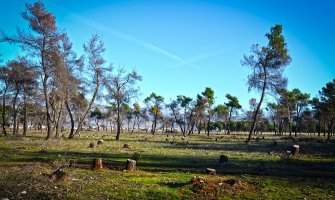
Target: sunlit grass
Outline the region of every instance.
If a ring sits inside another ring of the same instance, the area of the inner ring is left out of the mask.
[[[300,157],[286,157],[285,153],[293,144],[292,140],[277,136],[265,134],[263,139],[257,142],[255,140],[249,145],[244,144],[246,134],[226,135],[222,133],[215,133],[209,138],[203,134],[190,135],[184,138],[179,134],[170,134],[160,133],[154,136],[143,133],[122,133],[120,142],[115,140],[114,134],[103,132],[83,132],[80,137],[73,140],[62,138],[45,141],[43,134],[31,131],[28,137],[0,137],[0,197],[11,197],[15,199],[20,192],[27,191],[27,197],[39,199],[43,196],[55,199],[148,199],[192,199],[196,198],[219,199],[239,198],[244,199],[297,199],[301,198],[314,199],[332,199],[334,195],[335,184],[333,180],[335,176],[335,148],[333,142],[322,142],[303,140],[306,136],[301,136],[299,143],[301,151]],[[245,181],[256,187],[256,191],[243,191],[225,192],[218,190],[205,195],[194,192],[194,187],[188,182],[195,176],[203,176],[216,179],[233,179]],[[50,174],[61,166],[68,176],[65,182],[51,183],[42,174]],[[123,171],[126,160],[135,155],[139,156],[138,170],[134,172]],[[90,167],[94,158],[102,158],[106,168],[98,171],[92,171]],[[216,176],[208,176],[204,174],[206,167],[215,168],[220,173]],[[220,155],[227,155],[230,161],[225,164],[218,164]],[[104,144],[89,149],[90,142],[97,143],[98,139],[104,139]],[[130,144],[130,149],[122,148],[125,143]],[[70,162],[74,162],[76,166],[69,168],[68,166]],[[278,142],[277,146],[272,145],[274,141]],[[20,185],[13,189],[12,185]]]

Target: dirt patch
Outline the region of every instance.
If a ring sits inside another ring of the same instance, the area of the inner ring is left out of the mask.
[[[253,192],[256,190],[256,186],[252,184],[245,181],[233,179],[229,179],[207,178],[199,176],[200,177],[195,177],[191,179],[189,183],[191,186],[192,191],[193,191],[196,196],[205,197],[209,199],[214,198],[216,198],[220,196],[224,196],[224,194],[229,194],[241,192]]]

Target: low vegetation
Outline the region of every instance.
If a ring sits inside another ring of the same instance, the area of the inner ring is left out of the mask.
[[[30,131],[27,137],[9,136],[0,138],[0,197],[11,199],[180,199],[300,199],[332,199],[335,195],[335,155],[335,149],[334,140],[325,140],[312,135],[301,135],[294,139],[286,136],[275,136],[268,134],[256,135],[248,146],[244,144],[248,134],[244,133],[226,135],[222,133],[212,133],[211,138],[202,133],[183,137],[181,133],[163,133],[159,132],[154,136],[148,133],[124,133],[124,137],[116,141],[114,135],[106,132],[86,131],[82,133],[80,138],[74,139],[61,138],[45,141],[45,136],[40,132]],[[127,159],[137,160],[137,171],[131,171],[124,170]],[[102,170],[91,170],[92,164],[95,158],[101,158],[104,166]],[[291,149],[293,144],[298,144],[300,148],[299,155],[294,157],[286,152]],[[205,175],[206,168],[212,168],[218,171],[216,175]],[[219,163],[220,155],[224,155],[228,158],[228,162]],[[55,178],[52,174],[58,169],[65,173]],[[102,144],[97,145],[98,140],[103,140]],[[90,149],[90,143],[95,143],[94,147]]]

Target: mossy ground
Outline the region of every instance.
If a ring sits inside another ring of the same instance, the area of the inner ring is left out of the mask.
[[[326,141],[313,135],[301,135],[295,139],[300,146],[300,157],[286,156],[286,152],[294,143],[289,137],[266,134],[259,136],[259,141],[254,140],[248,145],[243,144],[247,135],[243,133],[231,135],[225,135],[221,133],[211,133],[211,137],[199,134],[183,137],[178,133],[159,133],[153,136],[148,133],[122,133],[120,141],[115,141],[114,135],[106,132],[86,131],[82,133],[80,138],[70,140],[62,138],[45,141],[45,136],[39,132],[30,131],[27,137],[0,136],[0,198],[19,199],[335,199],[335,144],[331,141]],[[67,174],[66,179],[61,181],[50,181],[47,175],[61,167]],[[139,158],[138,171],[132,172],[123,170],[126,160],[133,157]],[[94,158],[102,158],[106,169],[93,171],[90,168]],[[204,175],[207,167],[216,169],[219,174],[215,176]],[[193,184],[189,181],[195,176],[205,178],[205,182]],[[229,162],[221,165],[218,162],[221,154],[228,155]],[[104,143],[94,148],[88,148],[91,142],[97,143],[98,139],[103,139]],[[130,144],[130,149],[122,148],[125,143]],[[226,185],[231,180],[237,184]],[[70,162],[75,164],[69,168]],[[278,145],[273,145],[276,140]]]

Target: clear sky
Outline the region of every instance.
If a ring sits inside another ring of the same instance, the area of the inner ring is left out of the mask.
[[[124,66],[130,70],[135,69],[143,76],[143,80],[140,84],[142,95],[139,102],[153,91],[165,97],[165,103],[177,95],[181,94],[195,98],[197,94],[202,92],[207,87],[211,87],[215,92],[216,104],[221,104],[225,102],[225,94],[229,93],[239,98],[243,107],[248,110],[248,99],[260,96],[254,93],[248,93],[246,82],[249,69],[241,66],[240,62],[244,54],[248,54],[252,44],[266,45],[267,41],[264,35],[276,24],[282,24],[289,51],[293,61],[286,69],[284,74],[289,79],[288,89],[299,88],[304,92],[310,93],[312,97],[317,95],[318,91],[328,82],[335,78],[335,1],[329,0],[272,0],[257,0],[195,1],[167,0],[147,1],[135,0],[131,1],[93,0],[52,0],[44,2],[48,10],[56,16],[58,27],[65,30],[74,44],[74,49],[78,54],[82,54],[82,44],[87,41],[94,32],[100,34],[104,41],[107,50],[105,56],[107,60],[116,66]],[[19,13],[25,9],[23,0],[3,1],[0,10],[0,28],[10,34],[14,34],[17,26],[26,26]],[[14,57],[19,53],[19,49],[8,45],[0,44],[0,51],[3,60]]]

